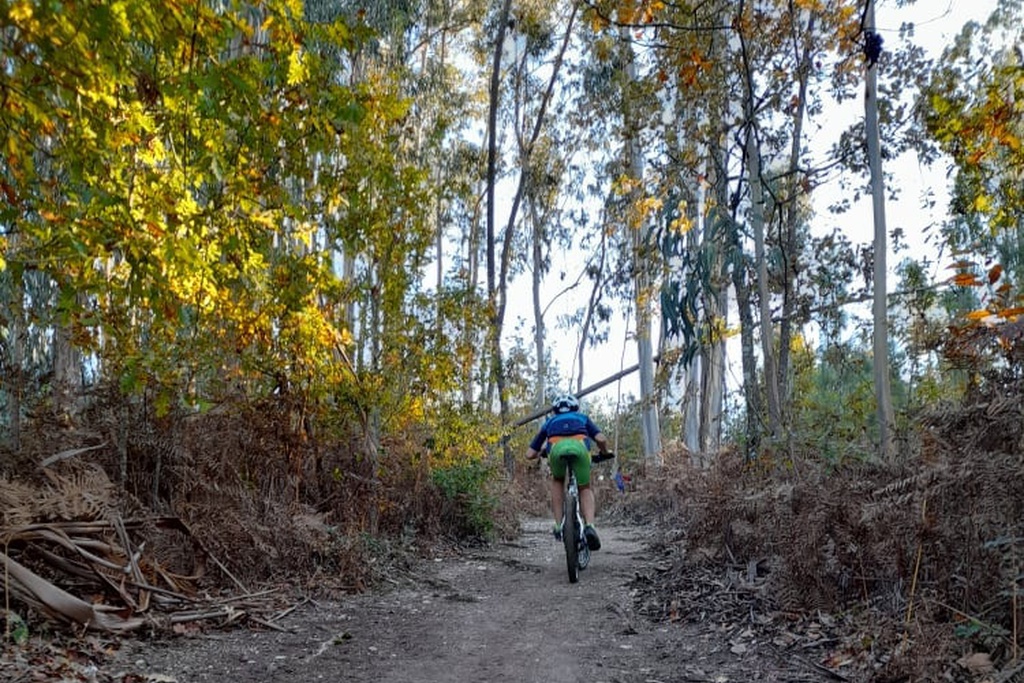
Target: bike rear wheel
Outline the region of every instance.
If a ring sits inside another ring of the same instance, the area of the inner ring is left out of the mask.
[[[570,583],[577,583],[579,576],[579,559],[577,541],[580,531],[578,527],[578,500],[575,494],[568,492],[565,499],[564,519],[562,531],[566,555],[567,570]]]

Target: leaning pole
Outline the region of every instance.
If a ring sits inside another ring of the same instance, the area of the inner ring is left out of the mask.
[[[598,382],[588,386],[579,391],[574,394],[578,397],[582,397],[606,386],[640,369],[640,364],[636,364]],[[520,427],[528,423],[545,415],[550,411],[550,407],[545,407],[527,416],[520,419],[513,425],[514,429]],[[659,361],[661,355],[656,355],[652,358],[655,364]]]

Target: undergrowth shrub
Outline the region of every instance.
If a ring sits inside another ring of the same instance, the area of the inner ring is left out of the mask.
[[[469,460],[461,462],[452,463],[436,468],[431,473],[431,481],[439,490],[443,496],[445,503],[442,513],[445,520],[451,525],[449,531],[459,537],[489,539],[493,536],[495,525],[494,517],[497,506],[497,498],[491,488],[494,481],[496,472],[493,466],[481,460]]]
[[[868,351],[855,346],[837,345],[827,349],[819,361],[806,346],[794,350],[793,421],[789,430],[794,452],[815,454],[824,463],[834,466],[871,460],[878,432],[872,361]],[[898,376],[892,376],[892,391],[895,405],[905,405],[906,386]]]

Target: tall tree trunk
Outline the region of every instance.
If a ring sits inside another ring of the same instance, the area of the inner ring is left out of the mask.
[[[504,307],[499,303],[499,294],[497,281],[495,196],[497,177],[497,115],[500,102],[500,78],[501,60],[506,29],[510,14],[511,0],[504,0],[499,11],[497,33],[495,42],[489,93],[487,171],[487,218],[486,225],[488,306],[490,313],[489,345],[491,349],[491,377],[498,394],[502,426],[507,422],[507,401],[501,343]],[[506,440],[503,440],[503,462],[507,473],[514,474],[514,456]]]
[[[74,419],[82,389],[82,369],[81,354],[72,341],[71,322],[58,320],[55,324],[53,341],[54,365],[53,397],[55,411],[59,416]]]
[[[759,452],[762,432],[760,425],[763,413],[759,388],[757,380],[754,335],[753,331],[755,326],[747,276],[747,258],[740,242],[738,222],[731,221],[730,229],[734,236],[732,271],[734,288],[736,292],[738,317],[740,322],[743,389],[746,404],[745,427],[746,442],[745,451],[747,461],[756,458]]]
[[[728,287],[724,257],[728,250],[727,244],[729,232],[719,224],[706,225],[702,236],[705,243],[705,248],[710,250],[708,261],[708,287],[704,293],[704,307],[708,341],[702,346],[700,422],[699,444],[701,452],[706,455],[717,453],[721,443],[726,361],[725,332],[727,325],[727,291]],[[704,189],[700,188],[698,205],[703,212]]]
[[[729,183],[726,152],[721,139],[715,138],[709,150],[710,175],[714,207],[709,218],[709,222],[715,221],[718,230],[726,234],[729,246],[732,279],[737,301],[737,311],[740,325],[741,345],[742,388],[746,405],[745,416],[745,459],[750,460],[758,456],[761,440],[761,422],[763,411],[760,391],[758,386],[754,336],[755,326],[747,274],[748,264],[740,233],[740,225],[736,218],[740,199],[738,192],[730,199]]]
[[[701,353],[694,356],[686,371],[684,385],[683,410],[684,440],[694,465],[703,466],[707,464],[702,438],[702,416],[704,403],[703,384],[703,375],[705,371],[703,364],[704,356],[703,348]],[[709,232],[709,223],[704,200],[706,193],[703,183],[698,182],[695,191],[697,198],[697,207],[694,218],[696,225],[687,236],[687,247],[696,254],[701,247],[701,242]],[[691,273],[683,277],[693,277]]]
[[[785,424],[790,425],[788,416],[791,411],[790,350],[796,298],[794,294],[796,267],[800,206],[799,199],[802,195],[802,179],[799,165],[809,77],[812,66],[813,34],[816,16],[811,12],[803,36],[803,50],[797,67],[798,87],[798,102],[793,115],[793,128],[786,185],[790,189],[786,194],[783,209],[783,225],[779,240],[780,248],[782,252],[783,296],[782,318],[779,330],[779,390]],[[794,16],[792,21],[795,35],[799,24],[798,18]]]
[[[881,161],[877,101],[877,60],[881,46],[875,31],[875,13],[874,0],[867,0],[865,20],[865,32],[868,62],[865,95],[865,128],[871,177],[874,229],[873,316],[874,320],[873,349],[874,380],[879,430],[879,454],[885,460],[893,454],[893,434],[894,418],[889,371],[888,345],[887,298],[887,235],[884,198],[884,180]]]
[[[661,449],[661,439],[654,379],[654,358],[652,338],[651,287],[650,267],[647,249],[649,227],[646,219],[641,218],[642,223],[631,228],[634,281],[634,304],[636,308],[636,336],[638,351],[642,431],[645,462],[654,465],[659,464]],[[623,113],[625,134],[625,155],[630,177],[639,183],[644,175],[643,149],[638,138],[640,126],[629,106],[628,95],[623,98],[626,109]],[[637,70],[629,29],[624,27],[619,31],[625,53],[627,84],[637,80]],[[639,191],[633,191],[633,199],[639,199]]]
[[[702,378],[701,358],[698,354],[686,369],[683,385],[684,394],[682,404],[684,443],[690,454],[692,464],[704,467],[705,461],[700,439],[700,419],[702,396],[701,392]]]
[[[756,117],[753,68],[749,60],[745,38],[741,31],[740,36],[744,68],[744,104],[746,123],[745,152],[750,190],[751,214],[751,228],[753,232],[761,330],[761,345],[764,367],[764,375],[770,434],[775,438],[781,433],[781,410],[771,310],[771,304],[765,241],[764,197],[763,193],[760,150],[756,132]]]
[[[9,338],[10,358],[8,396],[10,450],[16,454],[21,448],[21,417],[24,386],[24,359],[26,331],[24,300],[24,268],[21,261],[9,261],[8,266],[11,278],[11,301]]]
[[[465,361],[462,388],[462,402],[467,408],[473,404],[474,389],[473,384],[479,357],[477,341],[479,332],[477,326],[472,323],[473,309],[467,306],[463,311],[463,342],[469,356]],[[481,244],[480,243],[480,219],[478,203],[471,217],[466,238],[466,295],[476,302],[476,293],[480,291],[479,274]],[[481,394],[485,393],[486,385],[480,387]]]
[[[532,251],[532,279],[531,286],[534,321],[534,339],[536,359],[536,371],[534,393],[534,406],[538,408],[545,403],[545,380],[547,373],[545,340],[546,334],[544,316],[540,295],[542,279],[544,272],[543,241],[543,230],[535,211],[533,211]]]
[[[751,202],[751,225],[754,238],[755,266],[757,273],[758,305],[760,318],[761,348],[764,366],[764,378],[768,408],[769,430],[771,436],[776,437],[781,433],[781,411],[770,299],[770,294],[765,243],[764,201],[761,177],[760,150],[755,139],[754,124],[752,120],[748,122],[745,148],[750,186]]]

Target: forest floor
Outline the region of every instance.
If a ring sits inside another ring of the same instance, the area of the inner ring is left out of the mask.
[[[575,585],[568,582],[562,546],[551,537],[549,520],[527,519],[518,539],[466,551],[423,558],[388,590],[334,599],[309,599],[279,622],[288,632],[234,628],[156,639],[132,639],[93,648],[95,656],[79,656],[77,664],[63,667],[63,680],[132,683],[355,681],[382,683],[504,680],[571,683],[634,682],[824,681],[841,679],[814,662],[814,652],[788,653],[727,615],[714,613],[714,601],[673,607],[694,612],[686,619],[651,621],[637,611],[651,576],[666,569],[639,527],[621,524],[601,526],[603,545]],[[57,672],[38,665],[22,669],[5,656],[10,681],[54,680]]]

